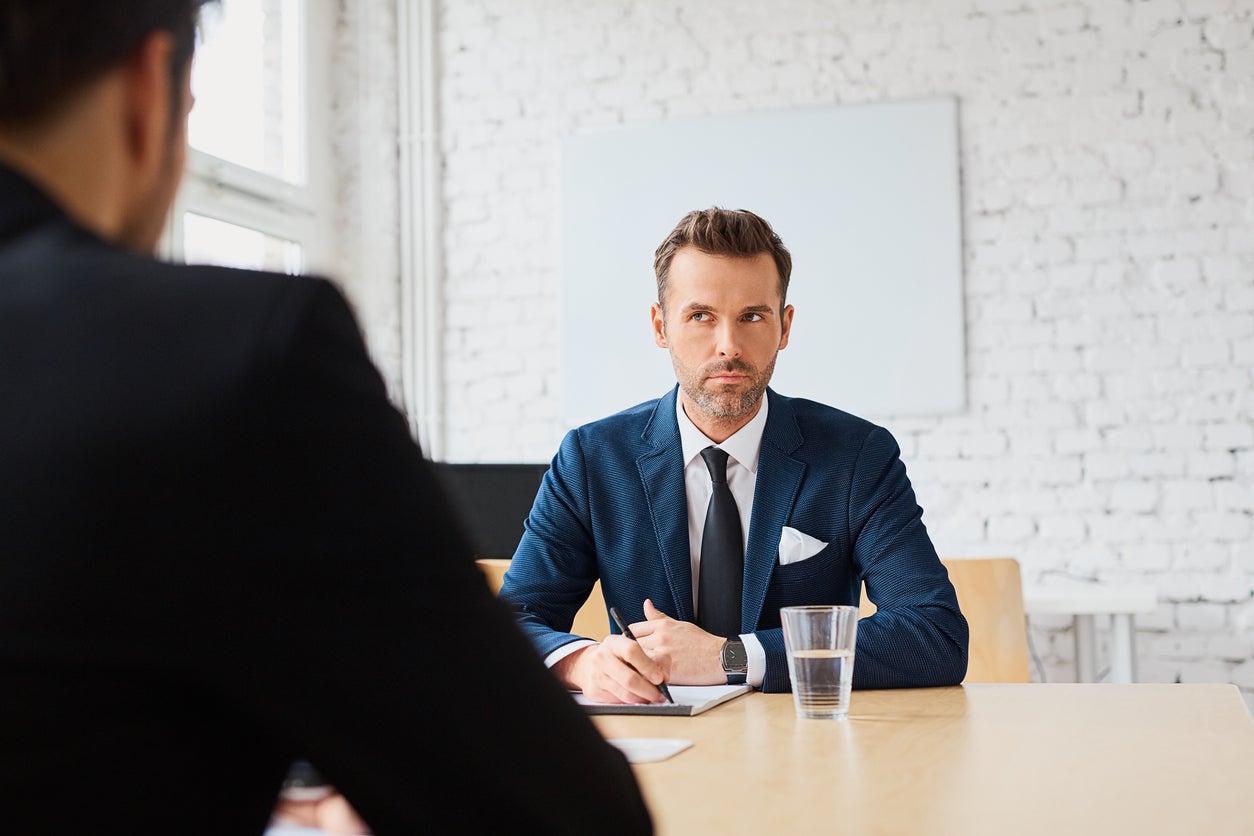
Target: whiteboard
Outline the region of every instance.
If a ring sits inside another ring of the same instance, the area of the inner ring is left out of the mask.
[[[782,394],[810,398],[868,418],[956,412],[966,406],[957,103],[951,98],[674,119],[662,123],[600,130],[570,136],[561,143],[560,239],[564,422],[571,428],[665,393],[675,380],[668,352],[653,343],[648,307],[657,297],[652,262],[655,249],[686,212],[713,206],[754,211],[770,222],[794,257],[787,302],[797,308],[789,346],[779,356],[771,387]]]

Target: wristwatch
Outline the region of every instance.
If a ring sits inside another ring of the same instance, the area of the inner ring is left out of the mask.
[[[727,639],[723,645],[720,652],[722,666],[727,677],[727,685],[743,684],[747,681],[748,665],[748,658],[744,642],[738,639]]]

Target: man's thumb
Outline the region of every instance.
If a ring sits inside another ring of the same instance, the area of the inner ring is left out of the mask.
[[[658,619],[669,618],[669,616],[656,608],[650,599],[645,599],[644,604],[644,613],[647,620],[654,620]]]

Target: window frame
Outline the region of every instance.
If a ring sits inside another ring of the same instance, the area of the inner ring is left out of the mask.
[[[305,183],[301,185],[209,154],[188,144],[186,169],[163,233],[160,254],[172,261],[184,261],[184,213],[192,213],[246,228],[295,243],[301,248],[302,273],[330,272],[335,254],[332,151],[329,127],[331,106],[330,62],[313,59],[330,54],[334,22],[333,4],[303,0],[300,30],[298,36],[303,47],[300,76],[303,110],[301,117],[305,146]]]

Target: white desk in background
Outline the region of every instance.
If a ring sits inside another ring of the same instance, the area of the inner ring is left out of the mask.
[[[1077,678],[1079,682],[1097,682],[1097,640],[1094,619],[1096,615],[1109,615],[1111,620],[1110,663],[1109,681],[1113,683],[1133,683],[1136,679],[1135,615],[1154,613],[1158,604],[1156,591],[1151,587],[1069,582],[1024,587],[1025,612],[1029,616],[1051,614],[1071,615],[1073,621]]]

